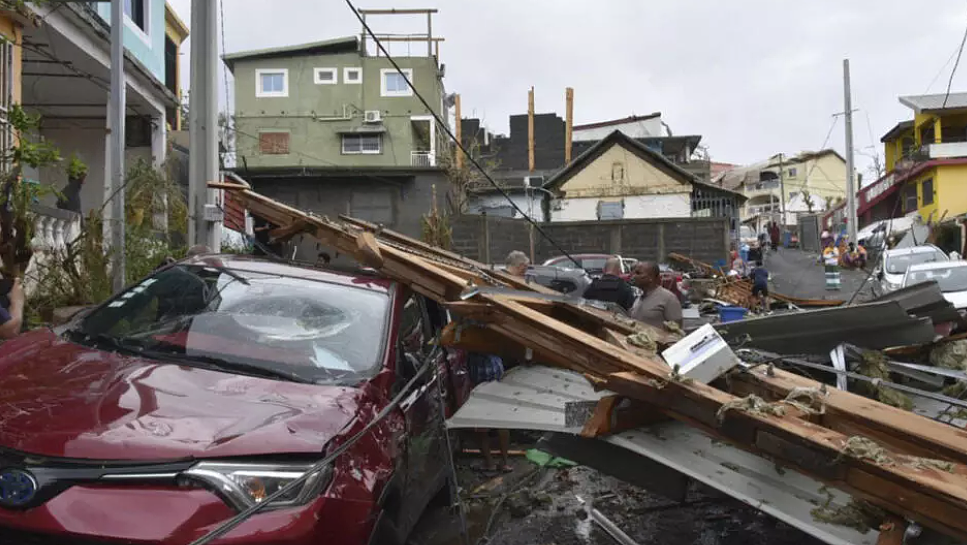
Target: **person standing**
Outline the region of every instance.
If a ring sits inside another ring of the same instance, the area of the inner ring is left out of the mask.
[[[14,278],[12,282],[9,290],[5,296],[0,297],[0,339],[7,340],[15,338],[20,334],[23,324],[23,314],[25,298],[23,287],[20,278]]]
[[[635,265],[633,280],[636,286],[642,290],[643,294],[633,306],[630,313],[632,318],[659,328],[664,328],[666,322],[673,322],[680,326],[683,322],[681,303],[676,295],[661,286],[660,273],[658,266],[652,262],[642,262]]]
[[[826,290],[831,291],[839,290],[841,286],[841,279],[839,267],[839,263],[840,253],[838,247],[831,240],[823,252],[824,267],[825,275],[825,284]]]
[[[769,234],[771,243],[771,247],[773,251],[777,251],[780,243],[781,231],[779,227],[777,222],[773,221],[769,228]]]
[[[506,270],[509,274],[520,277],[524,277],[530,264],[530,261],[526,254],[518,250],[514,250],[509,253],[505,261]]]
[[[498,470],[505,473],[513,470],[509,463],[509,453],[510,435],[508,429],[478,429],[477,432],[480,438],[481,451],[484,461],[484,470],[488,472]],[[502,359],[498,356],[493,354],[472,353],[468,355],[468,370],[473,389],[484,383],[498,381],[502,378],[505,370]],[[494,464],[491,447],[491,434],[496,434],[502,463],[499,467]]]
[[[584,293],[584,299],[614,303],[629,311],[635,303],[635,293],[631,286],[619,276],[622,272],[620,258],[612,256],[605,263],[602,276],[593,280]]]
[[[771,311],[769,299],[769,289],[768,287],[769,273],[763,266],[759,265],[752,270],[750,276],[753,282],[752,291],[753,298],[756,298],[760,309],[769,312]]]

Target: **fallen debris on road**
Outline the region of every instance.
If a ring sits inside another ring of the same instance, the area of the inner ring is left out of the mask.
[[[628,337],[649,329],[640,324],[631,324],[594,308],[529,296],[527,292],[551,293],[506,274],[489,270],[483,265],[380,228],[355,221],[336,222],[293,209],[240,186],[216,184],[242,200],[252,212],[282,226],[303,222],[321,243],[379,270],[382,274],[446,305],[459,319],[452,326],[460,331],[450,341],[461,347],[471,332],[497,343],[529,350],[534,360],[583,374],[594,386],[637,401],[705,433],[845,491],[888,512],[958,538],[967,538],[967,435],[952,433],[947,425],[840,390],[829,390],[825,414],[816,415],[790,405],[781,414],[722,409],[751,394],[771,402],[777,392],[784,398],[795,388],[821,388],[817,381],[768,367],[751,369],[737,376],[753,378],[742,382],[747,392],[737,392],[729,383],[718,387],[682,378],[661,359],[632,346]],[[843,312],[887,313],[896,334],[920,341],[926,327],[933,334],[931,318],[913,318],[896,302],[883,302],[869,307],[849,307]],[[856,436],[873,439],[883,448],[883,455],[900,463],[888,465],[850,452],[847,445]],[[951,472],[909,465],[920,456],[951,463]],[[471,290],[475,285],[514,288],[514,292],[491,294]],[[677,341],[678,336],[655,329],[658,344]],[[518,414],[505,424],[515,425]],[[775,322],[776,317],[759,322]]]

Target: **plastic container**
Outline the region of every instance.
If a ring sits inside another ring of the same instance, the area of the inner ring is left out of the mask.
[[[721,322],[725,323],[743,320],[748,311],[747,308],[735,306],[719,306],[719,317]]]

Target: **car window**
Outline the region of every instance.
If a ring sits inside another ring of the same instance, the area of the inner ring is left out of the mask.
[[[427,320],[421,299],[417,294],[411,294],[404,303],[400,320],[400,338],[404,351],[418,356],[420,360],[428,354],[430,349],[430,338]]]
[[[374,373],[382,362],[389,296],[384,293],[329,283],[285,276],[230,270],[200,265],[179,265],[162,271],[134,286],[87,316],[72,333],[72,338],[108,336],[127,346],[135,347],[149,357],[177,357],[188,365],[216,358],[225,365],[254,366],[286,372],[313,381],[356,382]]]
[[[946,260],[944,254],[937,250],[933,250],[926,252],[911,253],[887,256],[885,265],[886,271],[891,274],[904,274],[910,266],[918,264],[937,262]]]
[[[950,267],[952,268],[935,269],[920,271],[910,271],[907,277],[906,285],[910,286],[926,282],[933,281],[937,282],[942,292],[952,292],[967,291],[967,267]]]
[[[589,273],[602,273],[607,260],[606,258],[583,258],[581,260],[582,268]]]

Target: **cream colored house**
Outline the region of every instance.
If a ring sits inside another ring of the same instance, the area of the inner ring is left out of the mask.
[[[747,220],[759,216],[770,221],[779,221],[784,201],[787,214],[785,225],[795,224],[797,213],[823,212],[831,204],[846,197],[846,160],[831,148],[815,152],[804,152],[794,155],[777,154],[762,162],[726,171],[712,182],[724,188],[739,191],[748,198],[742,211],[742,219]]]
[[[738,208],[743,200],[739,194],[703,183],[659,153],[619,131],[614,131],[549,179],[543,187],[557,197],[550,202],[550,221],[585,221],[617,219],[693,217],[738,217]]]

